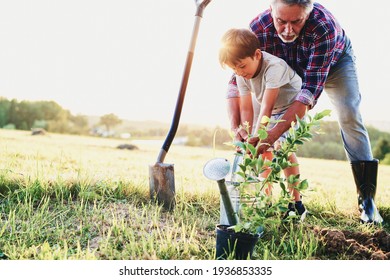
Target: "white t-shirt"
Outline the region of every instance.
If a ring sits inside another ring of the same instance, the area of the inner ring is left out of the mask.
[[[295,98],[301,89],[302,81],[299,75],[283,60],[266,52],[262,51],[261,69],[258,75],[248,80],[240,76],[236,76],[238,89],[241,95],[247,95],[253,93],[256,101],[257,99],[258,105],[253,102],[254,116],[254,120],[256,120],[259,113],[264,93],[266,89],[280,88],[279,94],[273,109],[272,114],[283,112],[294,102]]]

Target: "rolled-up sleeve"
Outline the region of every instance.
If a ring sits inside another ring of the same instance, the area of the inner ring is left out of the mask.
[[[300,102],[304,104],[309,106],[311,108],[314,106],[316,101],[313,94],[308,90],[306,89],[301,89],[301,90],[296,97],[296,99],[295,100]]]

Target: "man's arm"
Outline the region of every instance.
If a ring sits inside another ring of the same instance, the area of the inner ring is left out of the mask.
[[[268,135],[267,139],[263,140],[262,143],[266,143],[269,144],[269,145],[262,145],[258,148],[258,152],[260,153],[264,153],[269,147],[270,144],[271,145],[286,131],[291,127],[291,123],[296,121],[296,116],[300,117],[298,118],[303,118],[308,108],[308,106],[298,101],[295,101],[287,110],[283,117],[284,122],[279,122],[274,128],[268,131]]]
[[[344,32],[339,24],[335,21],[328,19],[318,19],[318,21],[311,23],[308,27],[306,32],[310,32],[310,35],[306,33],[305,36],[310,36],[315,39],[311,44],[307,44],[306,54],[307,60],[307,65],[301,65],[302,75],[302,89],[300,93],[297,97],[297,100],[309,105],[310,109],[314,107],[323,90],[332,64],[336,63],[345,49],[345,37]]]

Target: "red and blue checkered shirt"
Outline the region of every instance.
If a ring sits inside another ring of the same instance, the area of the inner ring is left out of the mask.
[[[299,74],[302,79],[302,87],[301,92],[297,95],[297,100],[312,107],[316,104],[317,100],[322,92],[329,72],[331,67],[336,64],[342,53],[345,47],[346,37],[344,31],[331,13],[318,3],[314,3],[314,7],[299,36],[293,43],[285,43],[278,37],[270,11],[269,9],[259,15],[250,23],[250,27],[257,36],[260,42],[261,49],[283,59]],[[229,85],[228,98],[234,96],[234,88]],[[230,83],[235,83],[235,79],[231,79]]]

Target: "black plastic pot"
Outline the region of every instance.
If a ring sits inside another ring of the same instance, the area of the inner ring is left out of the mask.
[[[245,260],[252,257],[255,246],[261,235],[262,234],[251,234],[239,232],[237,234],[234,230],[228,229],[229,225],[216,225],[216,260],[222,260],[226,259],[230,256],[234,256],[234,259],[239,260]]]

